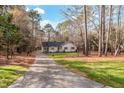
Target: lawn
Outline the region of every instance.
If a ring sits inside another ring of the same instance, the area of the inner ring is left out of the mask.
[[[67,68],[73,71],[74,71],[74,72],[87,77],[91,79],[104,84],[105,85],[113,87],[121,88],[123,87],[124,89],[124,61],[117,61],[119,62],[112,61],[108,61],[94,62],[78,61],[60,60],[56,60],[57,63],[62,65]]]
[[[14,66],[10,65],[8,66],[0,66],[0,88],[7,88],[12,82],[16,80],[21,76],[23,75],[26,70],[27,69],[21,66],[16,66],[12,65]]]
[[[70,57],[74,57],[79,56],[79,53],[50,53],[47,55],[51,58],[61,58]]]

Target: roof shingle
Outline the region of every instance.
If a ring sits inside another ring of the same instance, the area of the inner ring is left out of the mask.
[[[47,47],[56,46],[60,46],[64,44],[64,42],[42,42],[43,47]]]

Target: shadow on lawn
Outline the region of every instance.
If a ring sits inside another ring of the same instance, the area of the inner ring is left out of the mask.
[[[76,72],[78,75],[78,73],[81,75],[85,76],[96,81],[104,84],[110,86],[114,87],[118,87],[123,88],[124,86],[124,76],[118,76],[118,73],[116,76],[115,74],[120,72],[121,74],[124,70],[124,68],[112,67],[111,67],[107,65],[103,66],[105,67],[99,67],[102,65],[97,65],[95,68],[95,65],[93,65],[93,63],[83,62],[73,61],[60,60],[56,60],[57,63],[60,64],[69,69],[73,71],[71,72]],[[105,64],[108,62],[102,62],[104,63],[100,63],[101,64]],[[98,63],[94,63],[95,64],[99,64]],[[84,73],[82,74],[79,73]],[[114,63],[113,61],[112,63]],[[91,66],[93,67],[90,67]],[[111,72],[112,71],[114,72]]]

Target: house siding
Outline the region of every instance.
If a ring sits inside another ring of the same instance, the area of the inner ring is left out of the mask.
[[[49,47],[49,52],[58,52],[58,47]]]
[[[62,44],[57,45],[53,46],[55,45],[51,46],[48,47],[48,46],[42,48],[43,50],[41,51],[46,52],[52,52],[50,53],[59,52],[76,52],[77,48],[74,44],[70,43],[65,43],[67,44],[64,44],[60,45]],[[47,49],[48,49],[48,50],[47,51]]]
[[[74,44],[69,43],[62,46],[64,52],[76,52],[77,48]]]

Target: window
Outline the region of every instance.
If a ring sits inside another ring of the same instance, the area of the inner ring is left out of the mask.
[[[54,50],[54,47],[52,47],[51,50]]]
[[[69,48],[65,47],[63,48],[66,50]]]
[[[73,47],[71,47],[71,49],[76,49]]]

